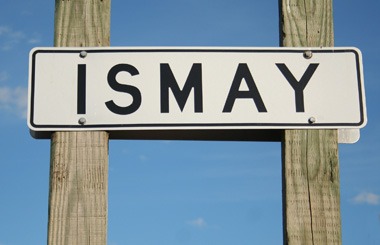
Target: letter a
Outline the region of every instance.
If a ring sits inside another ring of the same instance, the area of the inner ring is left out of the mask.
[[[244,98],[253,99],[259,112],[268,112],[264,104],[257,87],[246,63],[242,63],[244,64],[239,64],[234,78],[222,113],[227,113],[231,112],[235,101],[238,98]],[[245,80],[248,87],[248,91],[240,91],[239,88],[243,79]]]

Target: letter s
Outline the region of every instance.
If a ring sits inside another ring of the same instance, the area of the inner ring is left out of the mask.
[[[139,74],[138,70],[133,66],[128,64],[117,64],[111,68],[108,74],[107,78],[109,86],[114,90],[120,92],[129,93],[133,98],[132,102],[129,106],[123,107],[119,106],[112,100],[105,103],[108,109],[112,112],[116,114],[123,115],[131,114],[138,110],[140,106],[142,101],[142,97],[140,91],[135,87],[130,85],[122,84],[118,83],[116,79],[117,74],[122,71],[128,72],[133,76]]]

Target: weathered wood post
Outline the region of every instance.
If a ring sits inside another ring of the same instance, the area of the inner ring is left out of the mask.
[[[48,234],[48,245],[65,244],[77,244],[106,245],[107,235],[108,161],[108,134],[104,132],[57,132],[52,135],[51,142],[51,155],[50,178]],[[55,36],[54,43],[56,47],[66,47],[109,46],[110,34],[110,0],[79,0],[71,1],[55,0]]]
[[[283,188],[284,244],[292,245],[297,244],[341,244],[340,192],[337,130],[285,130],[282,143],[283,159]],[[334,45],[333,29],[332,0],[280,0],[280,27],[281,45],[289,47],[328,47]]]

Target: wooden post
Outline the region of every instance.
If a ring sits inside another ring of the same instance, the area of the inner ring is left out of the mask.
[[[51,144],[51,155],[50,178],[48,234],[48,245],[77,244],[106,245],[107,235],[108,163],[108,133],[104,132],[57,132],[52,135]],[[61,47],[66,46],[76,47],[97,46],[109,46],[110,30],[110,0],[80,0],[70,1],[56,0],[55,13],[55,46]]]
[[[340,192],[337,130],[285,130],[282,143],[283,161],[283,186],[284,244],[292,245],[297,244],[303,245],[308,244],[341,244]],[[280,25],[281,45],[289,47],[308,47],[333,46],[334,41],[333,32],[332,0],[280,0]]]

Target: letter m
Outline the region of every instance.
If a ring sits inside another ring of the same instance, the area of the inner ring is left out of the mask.
[[[192,89],[194,89],[194,109],[196,113],[203,112],[202,89],[202,71],[201,64],[193,64],[189,74],[182,90],[180,89],[171,69],[169,64],[160,64],[161,81],[161,113],[169,113],[169,90],[170,88],[182,112]]]

